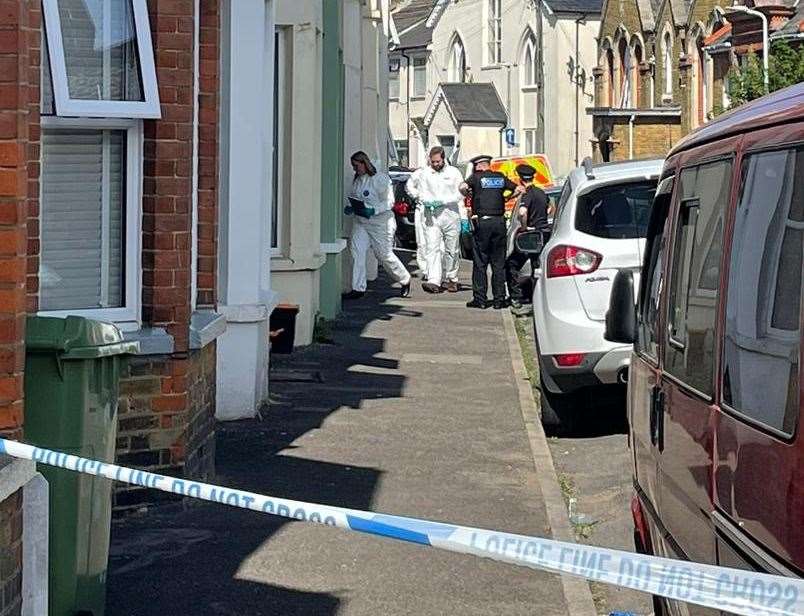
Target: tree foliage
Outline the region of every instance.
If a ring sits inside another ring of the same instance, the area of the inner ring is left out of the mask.
[[[784,41],[772,43],[769,61],[769,90],[772,92],[804,81],[804,45],[799,45],[798,49],[794,49]],[[730,70],[728,92],[732,108],[737,106],[764,95],[764,70],[761,62],[754,53],[750,52],[744,59],[742,67],[735,67]]]

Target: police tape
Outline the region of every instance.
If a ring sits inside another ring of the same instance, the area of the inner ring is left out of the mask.
[[[554,573],[568,574],[745,616],[792,616],[804,614],[804,580],[632,553],[616,550],[411,518],[296,501],[161,475],[71,455],[0,438],[0,453],[52,466],[170,493],[307,522],[321,524],[477,556]]]

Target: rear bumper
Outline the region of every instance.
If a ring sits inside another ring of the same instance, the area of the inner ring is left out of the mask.
[[[539,355],[542,377],[547,389],[553,393],[569,393],[584,387],[603,385],[625,384],[627,380],[627,373],[630,362],[631,346],[617,348],[607,352],[599,352],[587,353],[579,366],[571,367],[559,367],[556,363],[553,355]]]

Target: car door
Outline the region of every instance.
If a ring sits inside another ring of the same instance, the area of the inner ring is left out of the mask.
[[[804,570],[804,534],[801,529],[804,509],[804,439],[796,435],[801,407],[801,373],[802,293],[804,230],[804,145],[771,146],[778,129],[751,135],[749,144],[761,149],[747,151],[741,162],[741,187],[735,210],[729,258],[720,369],[722,411],[716,419],[715,523],[718,531],[718,562],[727,566],[791,575]],[[783,135],[786,140],[795,134],[795,129],[788,125]],[[804,139],[804,123],[798,125],[798,139]]]
[[[738,143],[730,139],[704,151],[693,151],[682,158],[677,180],[672,238],[672,248],[665,300],[665,331],[662,343],[663,365],[662,378],[653,403],[656,409],[659,499],[659,516],[669,535],[663,547],[668,556],[704,563],[716,563],[714,532],[710,518],[713,459],[713,422],[715,391],[717,321],[725,214],[729,203],[732,185],[733,154]],[[714,614],[718,612],[689,605],[685,609],[688,614]]]
[[[635,356],[631,363],[629,374],[629,398],[628,402],[630,434],[630,444],[633,457],[635,486],[642,502],[648,509],[655,525],[659,502],[657,433],[655,421],[655,403],[659,389],[659,356],[661,331],[660,322],[662,289],[668,249],[668,237],[670,230],[670,209],[675,177],[671,175],[660,182],[657,189],[647,230],[644,269],[640,285],[637,320],[637,340],[635,346]]]

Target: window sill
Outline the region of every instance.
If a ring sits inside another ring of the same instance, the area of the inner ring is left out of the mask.
[[[411,96],[410,101],[411,102],[416,102],[423,101],[426,99],[426,95],[421,95],[423,96]]]
[[[189,348],[192,350],[198,350],[203,348],[213,342],[225,332],[227,327],[227,320],[225,316],[212,311],[196,311],[191,315]]]
[[[483,71],[488,71],[499,70],[505,68],[507,68],[502,64],[495,63],[493,64],[489,64],[481,66],[480,70]]]
[[[314,255],[311,257],[296,259],[289,257],[272,257],[270,266],[273,273],[319,270],[326,263],[326,254],[323,255]]]
[[[526,93],[533,92],[537,92],[541,89],[538,85],[534,84],[530,85],[524,86],[520,89]]]
[[[156,327],[152,328],[145,327],[134,331],[128,331],[124,332],[124,339],[127,341],[134,341],[139,342],[140,349],[138,355],[142,356],[155,355],[168,355],[173,353],[175,348],[173,337],[167,333],[165,329]]]

